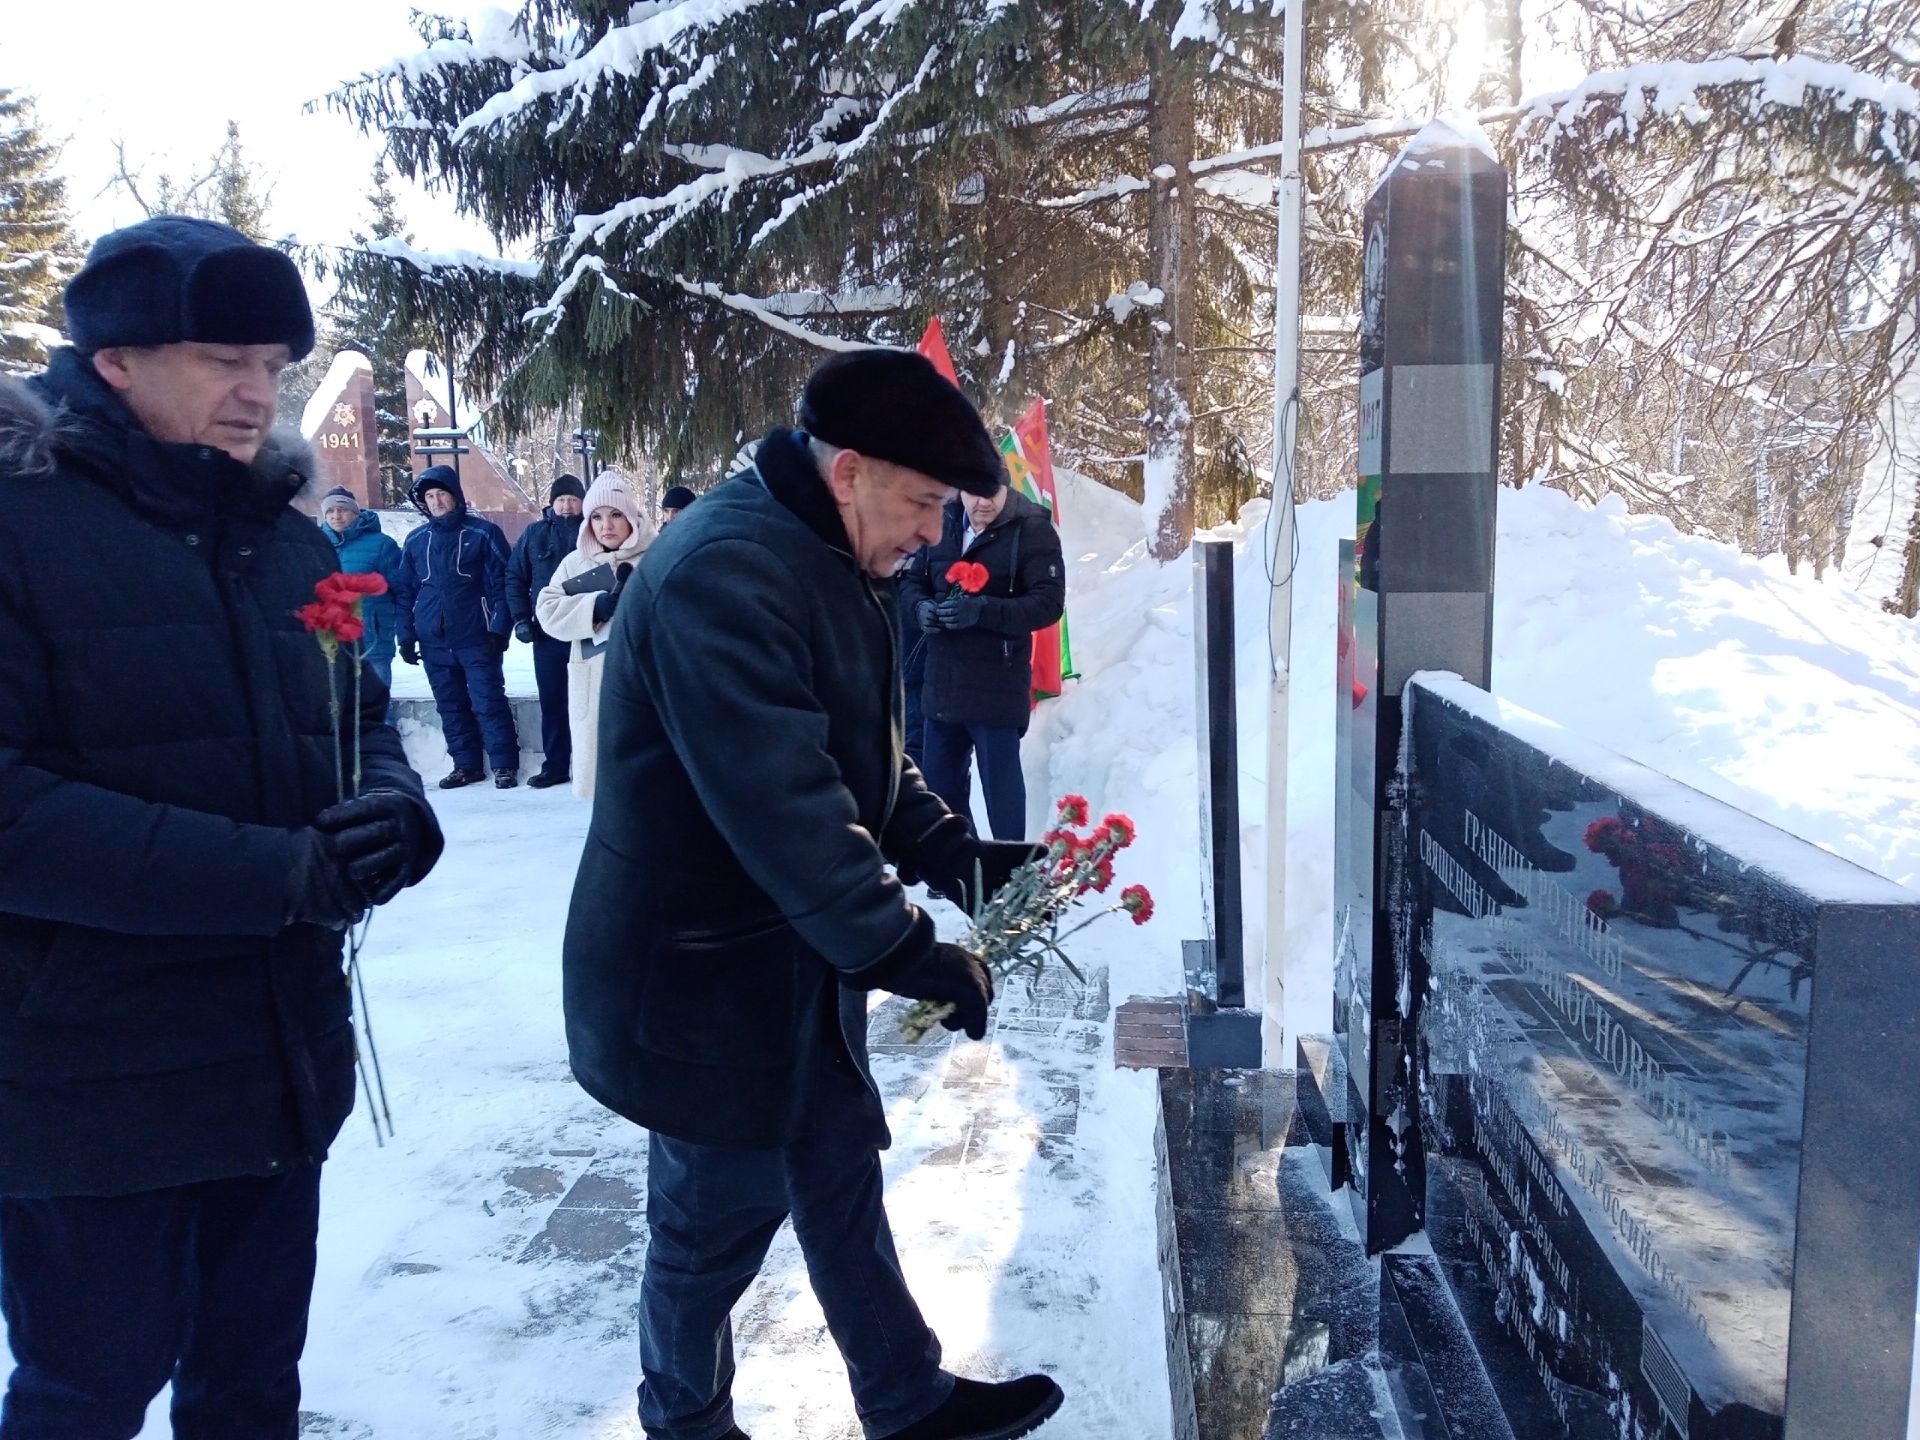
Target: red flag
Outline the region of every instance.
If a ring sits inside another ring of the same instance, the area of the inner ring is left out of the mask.
[[[944,376],[958,387],[960,383],[950,356],[939,319],[936,315],[930,321],[917,347],[919,353],[927,357]]]
[[[1051,463],[1046,416],[1046,401],[1037,398],[1030,409],[1014,427],[1022,452],[1033,472],[1036,484],[1054,513],[1055,523],[1059,524],[1059,506]]]
[[[1061,520],[1048,439],[1045,400],[1037,399],[1013,429],[1012,441],[1018,448],[1021,464],[1009,466],[1022,490],[1048,507],[1057,528]],[[1034,633],[1032,641],[1032,701],[1055,697],[1063,693],[1064,679],[1074,677],[1066,618],[1063,613],[1061,621]]]

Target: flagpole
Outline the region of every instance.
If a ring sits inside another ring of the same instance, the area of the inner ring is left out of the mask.
[[[1292,592],[1297,536],[1293,485],[1299,409],[1299,347],[1303,181],[1301,171],[1304,51],[1304,0],[1287,0],[1283,52],[1283,121],[1281,171],[1278,186],[1278,242],[1275,287],[1274,425],[1272,499],[1267,528],[1269,574],[1273,585],[1268,607],[1271,663],[1267,750],[1265,988],[1263,1000],[1265,1059],[1269,1066],[1287,1067],[1284,1000],[1287,980],[1287,811]]]

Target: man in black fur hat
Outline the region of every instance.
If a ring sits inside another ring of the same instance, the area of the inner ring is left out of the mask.
[[[363,913],[427,874],[441,850],[440,830],[385,715],[388,689],[371,670],[360,676],[359,712],[333,718],[328,689],[355,695],[350,654],[329,661],[295,613],[337,564],[330,544],[291,503],[313,471],[299,439],[271,430],[281,370],[312,348],[313,324],[300,274],[287,257],[214,222],[164,216],[102,237],[64,295],[71,341],[33,381],[0,383],[0,1301],[16,1363],[0,1407],[3,1440],[126,1440],[170,1381],[175,1436],[293,1437],[298,1430],[299,1370],[315,1263],[320,1167],[355,1095],[354,1045],[341,936]],[[336,774],[351,772],[356,743],[363,778],[356,798],[342,798]]]
[[[570,913],[563,963],[567,1033],[575,1078],[605,1105],[649,1130],[648,1247],[640,1300],[641,1424],[654,1440],[742,1440],[732,1414],[729,1312],[753,1279],[779,1226],[790,1215],[829,1328],[847,1363],[857,1411],[869,1440],[1009,1440],[1041,1424],[1062,1402],[1060,1387],[1042,1374],[991,1384],[953,1376],[905,1284],[882,1203],[881,1151],[890,1139],[866,1060],[867,994],[874,989],[955,1005],[948,1027],[984,1036],[993,983],[977,955],[942,941],[885,863],[918,873],[964,903],[1001,885],[1035,847],[979,840],[928,788],[902,750],[902,698],[891,578],[906,557],[940,537],[943,504],[957,492],[992,493],[1005,483],[1001,461],[974,406],[919,354],[870,348],[830,358],[807,381],[797,430],[776,428],[760,442],[753,467],[708,491],[661,534],[629,582],[607,643],[597,797]]]

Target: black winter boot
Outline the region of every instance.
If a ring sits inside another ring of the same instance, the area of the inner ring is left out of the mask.
[[[517,769],[507,768],[494,771],[494,782],[497,788],[504,789],[515,788],[518,784],[518,774]]]
[[[1012,1440],[1029,1434],[1057,1411],[1065,1398],[1059,1386],[1047,1375],[1035,1374],[1004,1382],[989,1383],[956,1377],[953,1391],[942,1405],[918,1422],[890,1436],[886,1440]]]
[[[458,768],[438,782],[438,788],[448,790],[460,788],[481,782],[485,777],[484,772],[474,772]]]
[[[542,770],[528,779],[527,784],[529,789],[544,789],[569,783],[571,775],[565,772],[553,773]],[[723,1436],[720,1440],[731,1440],[731,1437]]]

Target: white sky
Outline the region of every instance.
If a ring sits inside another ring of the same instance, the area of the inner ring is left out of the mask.
[[[62,163],[79,231],[86,240],[142,217],[122,191],[102,194],[114,172],[113,140],[125,139],[131,164],[144,165],[149,177],[192,172],[223,142],[228,119],[238,122],[245,156],[275,180],[268,221],[276,234],[292,233],[306,243],[341,242],[368,217],[366,196],[378,144],[338,113],[302,109],[363,70],[421,46],[407,19],[417,0],[332,0],[312,7],[209,0],[6,0],[0,30],[0,83],[34,95],[46,135],[66,142]],[[404,218],[424,245],[492,250],[484,229],[456,215],[450,200],[395,182]],[[440,7],[418,0],[419,8],[465,12],[457,3]]]

